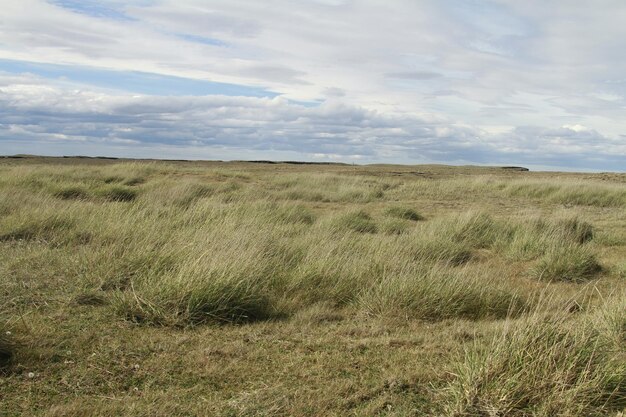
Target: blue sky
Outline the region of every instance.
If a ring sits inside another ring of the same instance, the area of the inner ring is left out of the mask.
[[[201,159],[288,159],[402,163],[515,164],[548,169],[626,171],[626,4],[617,0],[540,2],[461,0],[303,0],[299,1],[205,0],[4,0],[0,28],[0,154],[23,153],[59,155],[72,154]]]

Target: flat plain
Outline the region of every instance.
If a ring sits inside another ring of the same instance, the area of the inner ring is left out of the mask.
[[[477,167],[165,161],[25,157],[0,159],[0,415],[79,416],[110,415],[165,416],[623,416],[626,405],[626,174],[529,172],[509,168]]]

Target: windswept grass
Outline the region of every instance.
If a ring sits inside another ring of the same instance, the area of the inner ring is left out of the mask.
[[[388,208],[385,212],[386,215],[397,218],[406,220],[417,221],[424,220],[424,217],[419,214],[413,209],[404,207],[400,207],[396,206],[397,207],[392,207]]]
[[[138,193],[136,190],[127,186],[113,185],[115,186],[110,186],[99,188],[94,191],[95,195],[109,201],[120,202],[128,202],[132,201],[137,197]]]
[[[414,198],[462,199],[475,200],[475,196],[486,195],[491,195],[519,201],[528,200],[573,206],[618,207],[626,207],[626,191],[623,185],[610,182],[593,181],[567,178],[551,179],[537,179],[533,178],[515,179],[504,179],[493,176],[478,176],[471,179],[461,178],[448,178],[431,181],[422,179],[407,184],[393,191],[392,195],[402,195]]]
[[[38,240],[52,243],[53,242],[66,241],[71,238],[71,234],[74,229],[75,222],[69,219],[62,214],[56,214],[43,211],[34,211],[27,214],[20,214],[4,217],[0,223],[0,241],[27,241]]]
[[[412,415],[613,416],[623,406],[624,306],[614,300],[600,308],[608,293],[624,288],[626,249],[621,176],[521,173],[485,168],[411,167],[222,163],[138,163],[60,159],[55,162],[0,160],[0,295],[0,314],[16,333],[8,337],[0,328],[0,360],[11,364],[0,375],[0,409],[10,415]],[[551,294],[543,304],[536,301],[539,294]]]
[[[529,416],[566,416],[605,415],[611,411],[616,412],[626,407],[626,362],[624,356],[623,343],[625,339],[626,307],[622,299],[603,307],[599,312],[583,319],[581,323],[570,323],[567,316],[546,318],[536,314],[518,323],[510,323],[500,335],[487,345],[475,345],[453,371],[455,378],[447,389],[447,406],[445,414],[452,416],[484,415]]]
[[[343,214],[335,219],[334,224],[335,227],[341,230],[349,230],[360,233],[377,233],[378,228],[372,217],[365,211],[360,210]]]
[[[577,282],[582,282],[591,278],[602,269],[595,256],[589,248],[571,244],[566,244],[562,246],[553,246],[540,258],[537,264],[531,271],[531,275],[537,279],[551,281],[555,280]]]
[[[376,284],[360,297],[359,302],[367,313],[379,316],[399,316],[412,319],[439,320],[450,318],[482,319],[489,318],[500,318],[516,314],[524,308],[525,302],[495,277],[486,278],[483,271],[479,271],[451,269],[439,266],[438,267],[404,273],[384,274]]]

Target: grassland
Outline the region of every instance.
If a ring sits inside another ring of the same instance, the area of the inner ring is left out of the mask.
[[[199,162],[124,161],[89,159],[22,158],[0,160],[0,409],[1,415],[66,416],[120,415],[153,416],[259,416],[360,415],[419,416],[622,416],[626,405],[626,175],[521,172],[496,168],[427,166],[369,166]]]

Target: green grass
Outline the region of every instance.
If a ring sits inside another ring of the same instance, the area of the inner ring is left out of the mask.
[[[87,190],[83,187],[77,186],[72,186],[68,187],[65,187],[55,192],[54,195],[59,198],[67,200],[80,200],[89,198],[89,194]]]
[[[407,220],[416,221],[424,220],[424,217],[417,213],[414,209],[403,207],[391,207],[385,210],[385,214],[391,217],[395,217],[401,219]]]
[[[479,415],[540,416],[604,415],[621,410],[626,406],[626,363],[624,359],[623,343],[625,339],[626,309],[622,298],[603,308],[594,316],[583,318],[580,324],[572,325],[565,315],[547,318],[538,314],[506,327],[503,332],[486,345],[478,344],[467,351],[464,358],[453,371],[455,378],[447,388],[445,400],[447,404],[446,415],[457,416]]]
[[[617,294],[625,288],[626,229],[621,200],[624,176],[603,174],[517,173],[488,168],[357,166],[182,162],[178,163],[26,158],[0,161],[0,315],[12,334],[0,333],[0,352],[11,352],[11,360],[2,364],[0,407],[6,415],[295,415],[514,415],[614,415],[622,410],[624,318]]]
[[[349,230],[360,233],[377,233],[378,229],[377,225],[370,215],[366,212],[359,210],[360,211],[348,212],[338,217],[335,221],[335,228],[342,230]]]
[[[537,264],[531,272],[531,275],[537,279],[551,281],[555,280],[575,282],[582,282],[592,278],[602,269],[595,256],[587,247],[583,247],[570,244],[552,247],[539,259]]]
[[[127,186],[120,186],[117,185],[113,186],[109,186],[100,188],[95,190],[96,195],[109,201],[123,202],[127,202],[132,201],[137,197],[138,193],[136,190]]]

